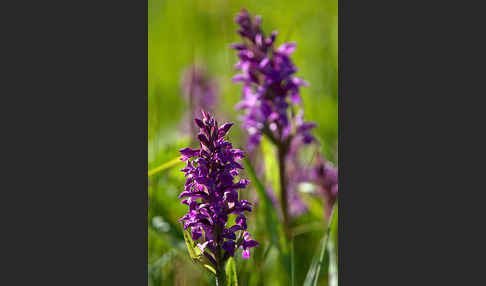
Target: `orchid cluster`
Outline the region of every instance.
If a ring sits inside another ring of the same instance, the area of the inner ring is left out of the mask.
[[[248,133],[248,150],[252,151],[260,144],[263,135],[275,146],[278,158],[280,193],[279,201],[271,192],[270,196],[274,204],[280,203],[284,229],[287,240],[292,237],[288,214],[295,216],[305,212],[308,207],[300,200],[297,189],[300,183],[311,183],[317,186],[326,200],[328,218],[338,193],[338,171],[334,166],[318,154],[316,164],[300,164],[298,153],[307,145],[318,142],[310,132],[317,124],[304,121],[302,108],[297,107],[300,102],[300,86],[309,86],[306,81],[293,75],[298,71],[290,58],[296,47],[296,43],[285,43],[278,47],[275,46],[277,31],[266,36],[261,27],[262,20],[260,16],[251,17],[246,9],[242,9],[235,19],[240,28],[237,32],[242,38],[242,42],[230,45],[237,53],[239,60],[235,67],[242,72],[233,77],[233,82],[243,82],[242,100],[237,104],[236,108],[243,111],[241,127]],[[216,86],[201,67],[193,66],[184,73],[182,80],[182,87],[190,105],[191,123],[196,110],[202,109],[202,119],[195,118],[191,128],[193,136],[199,131],[194,140],[199,143],[199,149],[187,148],[179,150],[187,165],[181,170],[187,179],[183,190],[180,194],[181,203],[188,206],[188,212],[179,220],[183,225],[186,242],[192,240],[194,249],[200,251],[215,270],[217,285],[224,285],[224,267],[228,259],[235,256],[236,249],[242,248],[242,257],[246,259],[250,258],[250,249],[258,246],[258,242],[250,237],[248,230],[246,214],[252,211],[252,204],[246,200],[239,199],[239,190],[245,188],[249,184],[248,180],[240,178],[239,173],[243,168],[237,161],[245,157],[244,151],[235,148],[224,138],[234,123],[227,122],[220,126],[213,116],[203,110],[214,107],[216,99]]]
[[[243,39],[242,43],[232,44],[232,48],[238,50],[239,61],[235,67],[243,72],[233,77],[233,82],[243,82],[243,100],[237,104],[237,109],[244,109],[245,113],[242,118],[243,126],[249,133],[249,149],[259,144],[262,134],[266,135],[276,144],[289,144],[293,137],[300,137],[306,144],[315,140],[308,131],[314,127],[315,123],[307,123],[302,120],[302,115],[297,116],[293,115],[289,119],[289,96],[292,103],[296,104],[300,103],[299,86],[308,86],[307,82],[292,75],[298,71],[289,57],[296,47],[296,43],[285,43],[276,49],[274,45],[277,34],[275,30],[267,38],[261,28],[261,16],[256,16],[252,19],[245,8],[239,13],[234,20],[241,28],[237,31]]]
[[[198,241],[197,245],[207,258],[212,262],[216,269],[220,269],[229,257],[233,257],[237,248],[243,248],[242,258],[250,258],[250,248],[257,246],[258,242],[252,239],[248,233],[245,212],[252,212],[251,204],[245,200],[238,200],[238,190],[246,187],[249,181],[245,179],[234,180],[239,174],[239,170],[244,168],[236,160],[242,159],[245,153],[241,150],[232,148],[232,144],[224,139],[229,130],[233,124],[228,122],[220,126],[211,115],[202,110],[203,119],[196,118],[195,122],[200,130],[198,137],[200,144],[200,149],[185,148],[180,150],[182,156],[181,160],[187,161],[187,166],[181,170],[187,178],[184,190],[178,198],[183,198],[182,203],[189,207],[188,213],[181,218],[185,230],[190,229],[193,241]],[[235,224],[229,227],[228,220],[230,214],[236,215]]]

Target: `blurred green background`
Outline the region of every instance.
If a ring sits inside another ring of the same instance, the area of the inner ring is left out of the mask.
[[[209,74],[217,81],[219,89],[219,104],[216,111],[218,122],[231,121],[236,123],[230,132],[231,140],[235,146],[244,146],[244,133],[239,127],[238,114],[233,107],[241,98],[241,84],[232,83],[231,78],[237,72],[232,68],[237,61],[236,51],[229,49],[229,44],[240,41],[236,31],[237,27],[233,19],[242,7],[246,7],[251,15],[261,15],[263,19],[262,26],[267,35],[274,30],[278,30],[277,46],[286,41],[297,42],[297,48],[291,58],[299,69],[296,75],[308,81],[311,86],[301,88],[305,119],[319,124],[314,133],[321,144],[321,152],[337,166],[338,108],[338,5],[337,0],[282,1],[166,0],[149,0],[148,15],[148,160],[149,171],[179,156],[178,149],[189,146],[189,136],[181,131],[187,116],[188,104],[184,98],[180,87],[181,73],[194,62],[202,64],[207,68]],[[181,163],[149,178],[149,213],[148,217],[149,233],[149,285],[215,285],[211,277],[191,262],[185,248],[181,227],[177,220],[185,213],[186,208],[177,197],[184,183]],[[322,218],[322,203],[314,198],[309,198],[310,211],[294,221],[295,226],[303,229],[303,234],[295,237],[295,285],[302,285],[327,223]],[[250,260],[236,259],[240,285],[286,285],[283,270],[278,264],[276,249],[271,247],[266,253],[265,237],[262,233],[262,242]],[[319,280],[320,285],[328,285],[327,272]],[[250,185],[245,191],[250,198],[254,187]],[[249,228],[256,221],[249,217]],[[258,215],[258,206],[252,215]]]

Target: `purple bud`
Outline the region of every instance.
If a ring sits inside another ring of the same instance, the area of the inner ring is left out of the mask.
[[[229,46],[233,49],[240,50],[246,49],[246,45],[241,43],[234,43]]]
[[[204,134],[200,133],[198,134],[198,138],[201,142],[201,143],[207,147],[211,146],[208,139]]]
[[[184,161],[186,161],[191,158],[195,156],[199,155],[200,150],[198,149],[186,148],[184,148],[179,150],[182,156],[181,160]]]
[[[316,124],[313,122],[306,122],[304,123],[298,127],[298,132],[305,132],[310,130],[311,129],[316,127]]]
[[[297,86],[309,86],[309,83],[306,81],[300,78],[296,77],[292,77],[292,83],[296,85]]]
[[[228,122],[224,124],[219,128],[218,135],[218,136],[222,137],[226,135],[230,128],[232,127],[233,123],[229,122]]]
[[[204,126],[204,125],[203,121],[197,118],[194,119],[196,124],[199,128],[203,128]]]
[[[295,51],[296,47],[296,43],[290,42],[292,43],[287,43],[283,44],[279,47],[277,51],[280,53],[284,54],[284,55],[288,56],[293,52]]]
[[[246,75],[242,74],[238,74],[234,76],[233,75],[232,81],[236,83],[237,82],[244,82],[248,80],[248,77]]]
[[[246,218],[244,215],[240,215],[235,219],[235,223],[240,226],[244,229],[247,229]]]

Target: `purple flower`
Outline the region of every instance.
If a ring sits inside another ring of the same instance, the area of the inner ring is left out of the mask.
[[[218,99],[218,86],[215,80],[210,77],[203,65],[198,65],[194,64],[183,71],[181,78],[181,87],[184,96],[189,106],[189,114],[187,115],[190,119],[189,125],[190,129],[187,128],[187,121],[184,121],[183,129],[192,134],[196,134],[196,130],[193,124],[192,120],[198,113],[202,109],[209,110],[213,110],[217,103]]]
[[[241,248],[243,249],[242,256],[243,258],[248,259],[250,256],[250,248],[257,246],[258,246],[258,242],[257,241],[250,238],[250,234],[249,233],[245,231],[243,235],[243,239],[241,244],[240,247]]]
[[[200,149],[185,148],[180,150],[182,156],[181,160],[187,161],[187,166],[181,170],[187,178],[184,190],[179,197],[183,198],[182,203],[189,206],[188,212],[180,219],[185,229],[190,229],[194,241],[200,240],[197,245],[203,252],[207,250],[206,255],[211,257],[211,261],[221,262],[230,257],[234,256],[235,249],[240,245],[244,245],[244,257],[249,256],[249,249],[258,245],[257,241],[245,239],[248,235],[246,231],[247,227],[245,212],[251,212],[251,204],[245,200],[238,200],[238,190],[245,188],[249,181],[244,179],[235,180],[242,166],[236,161],[244,157],[244,151],[232,148],[232,144],[224,139],[233,123],[226,123],[220,126],[215,119],[203,110],[203,119],[194,119],[200,130],[198,137],[200,141]],[[229,214],[236,214],[234,226],[228,226],[228,218]]]
[[[280,204],[284,228],[288,238],[292,237],[289,221],[289,214],[294,216],[306,211],[306,206],[300,199],[297,192],[297,183],[309,181],[309,173],[298,167],[295,160],[298,149],[303,145],[307,145],[317,141],[310,132],[317,124],[304,121],[302,108],[298,113],[296,106],[301,103],[300,92],[300,86],[308,86],[307,82],[300,78],[295,76],[297,69],[290,57],[296,48],[296,43],[285,43],[276,48],[275,41],[278,33],[275,31],[266,36],[261,27],[261,16],[251,17],[246,9],[242,9],[235,19],[240,28],[237,32],[243,38],[241,43],[232,44],[231,47],[236,50],[239,60],[235,68],[241,72],[233,77],[233,82],[243,82],[242,100],[235,106],[244,113],[241,117],[243,127],[248,133],[248,148],[251,152],[260,142],[263,135],[276,146],[279,167],[280,185]]]
[[[195,116],[197,112],[202,109],[211,110],[216,103],[217,99],[217,86],[215,81],[211,79],[206,70],[202,65],[193,65],[188,68],[182,73],[181,82],[181,86],[184,96],[191,106],[192,116]]]
[[[238,51],[239,62],[234,66],[242,72],[234,76],[233,82],[243,82],[243,90],[242,101],[237,104],[237,109],[244,109],[244,114],[241,118],[243,122],[242,127],[246,129],[249,135],[249,149],[259,144],[262,133],[268,136],[276,143],[286,144],[297,136],[303,136],[306,144],[312,142],[313,138],[308,131],[315,126],[311,123],[306,123],[299,119],[289,112],[291,105],[300,103],[300,95],[299,90],[300,86],[308,86],[307,82],[292,75],[298,71],[289,57],[296,47],[296,43],[285,43],[276,49],[274,45],[277,34],[276,30],[266,37],[260,26],[262,17],[256,16],[252,19],[245,8],[239,13],[234,20],[241,28],[237,31],[244,40],[244,43],[236,43],[230,46]]]
[[[314,183],[319,186],[326,200],[327,207],[326,210],[326,216],[329,217],[333,206],[336,199],[338,195],[338,169],[329,162],[325,160],[322,156],[319,156],[317,163],[313,170],[312,175]]]

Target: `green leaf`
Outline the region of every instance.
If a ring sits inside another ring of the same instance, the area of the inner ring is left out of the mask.
[[[318,220],[322,220],[324,206],[322,198],[317,196],[303,193],[300,193],[299,196],[305,203],[308,207],[309,211],[309,213],[313,216]],[[321,228],[322,230],[322,226],[321,224]]]
[[[261,144],[262,151],[265,167],[265,174],[266,178],[271,184],[277,196],[281,193],[280,187],[279,168],[277,157],[277,151],[275,147],[266,137],[262,137]]]
[[[285,237],[282,226],[278,217],[277,213],[269,196],[265,190],[264,186],[258,178],[250,161],[246,158],[244,159],[245,169],[248,171],[251,181],[254,185],[258,195],[260,202],[261,206],[264,210],[266,226],[270,234],[272,243],[274,245],[281,251],[288,252],[288,248],[285,242]]]
[[[230,257],[226,265],[226,286],[238,286],[237,274],[235,265],[234,260],[234,258]]]
[[[258,178],[250,161],[246,158],[244,158],[245,169],[248,171],[251,181],[254,185],[258,195],[260,207],[263,209],[263,214],[265,219],[266,229],[270,235],[272,245],[276,246],[279,251],[281,262],[284,267],[287,274],[290,275],[291,268],[290,263],[289,247],[283,228],[272,201],[266,191],[263,184]]]
[[[337,203],[336,205],[335,218],[331,222],[329,244],[328,243],[329,259],[329,286],[338,286],[338,252],[337,254],[338,248],[337,249],[338,241],[338,222]]]
[[[197,247],[192,239],[190,232],[186,230],[184,230],[183,233],[184,233],[184,237],[189,254],[191,258],[194,262],[197,262],[203,254],[202,254],[201,250]]]
[[[279,250],[285,253],[288,253],[288,248],[287,244],[285,240],[285,235],[283,231],[283,227],[280,221],[271,199],[265,190],[264,186],[258,178],[250,161],[246,158],[244,159],[245,169],[248,171],[251,181],[255,186],[260,202],[261,206],[264,210],[266,226],[271,238],[272,244],[276,246]]]
[[[149,171],[148,174],[149,177],[152,176],[157,173],[161,172],[182,162],[180,159],[182,157],[178,157],[174,159],[159,166]]]
[[[328,249],[329,253],[329,267],[328,271],[329,281],[329,286],[337,286],[338,284],[338,276],[337,255],[337,248],[334,246],[336,245],[334,240],[333,239],[329,239]]]
[[[200,265],[214,275],[216,275],[216,271],[214,267],[210,261],[209,260],[196,245],[196,244],[192,239],[190,232],[191,231],[185,230],[183,231],[187,249],[191,258],[193,262]]]
[[[200,264],[207,270],[214,275],[216,275],[216,271],[215,269],[209,261],[205,256],[203,256],[205,260],[206,260],[208,261]]]
[[[320,252],[316,252],[310,267],[303,285],[306,286],[316,286],[317,284],[321,268],[327,270],[328,264],[327,266],[328,260],[324,258],[328,250],[328,241],[330,235],[335,235],[337,230],[338,210],[337,200],[334,205],[329,224],[327,228],[326,232],[321,240],[320,247]],[[331,228],[333,230],[331,233]]]
[[[294,286],[295,284],[295,255],[294,244],[294,240],[293,237],[290,243],[290,254],[291,272],[291,286]]]

